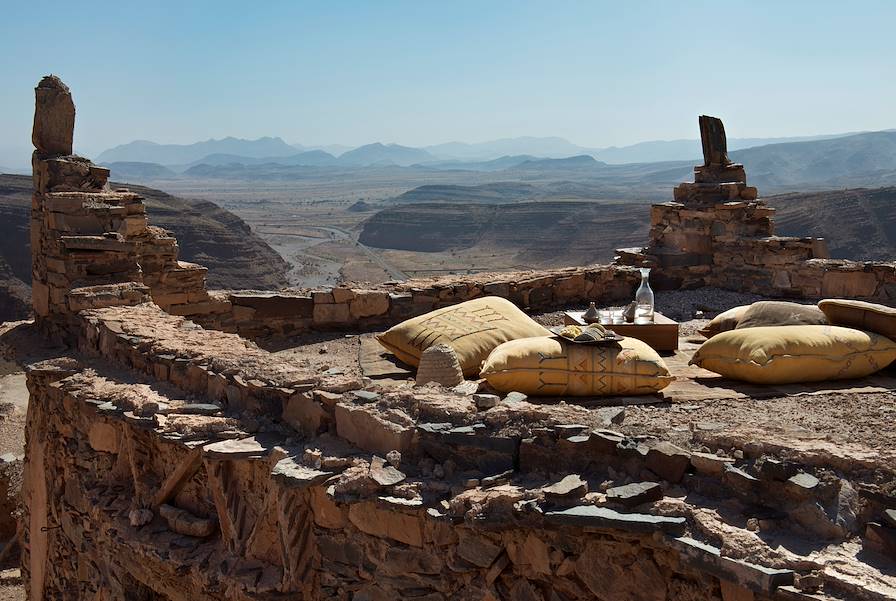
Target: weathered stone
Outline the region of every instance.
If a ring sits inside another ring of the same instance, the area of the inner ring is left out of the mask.
[[[883,518],[884,524],[890,527],[896,528],[896,509],[885,509],[883,512]]]
[[[293,394],[287,400],[283,409],[282,420],[297,430],[311,436],[320,432],[323,426],[329,422],[330,415],[314,397],[310,392]]]
[[[410,448],[413,437],[413,429],[383,419],[365,408],[338,402],[335,408],[335,418],[338,435],[343,438],[370,452],[385,454],[393,450],[397,450],[403,453]]]
[[[610,530],[620,530],[632,532],[647,533],[658,531],[670,534],[682,534],[686,526],[685,518],[658,516],[634,513],[621,513],[609,508],[590,505],[583,505],[566,509],[546,512],[545,516],[547,520],[558,524]]]
[[[394,467],[390,465],[386,465],[385,460],[379,457],[374,456],[371,461],[369,473],[372,479],[381,486],[392,486],[402,481],[406,478],[405,474]]]
[[[575,573],[595,598],[609,600],[636,599],[642,601],[663,601],[667,599],[667,584],[655,562],[649,558],[640,558],[627,554],[620,563],[619,558],[611,551],[593,543],[588,543],[575,564]]]
[[[52,74],[43,78],[35,89],[36,99],[32,139],[34,145],[40,155],[71,155],[73,148],[73,136],[75,121],[75,108],[69,88],[57,77]]]
[[[317,485],[323,482],[333,475],[334,472],[324,471],[298,463],[294,458],[289,457],[281,460],[276,463],[271,472],[272,478],[284,487],[302,489]]]
[[[896,528],[888,527],[876,522],[867,522],[865,533],[865,544],[871,548],[879,552],[896,557]]]
[[[88,436],[89,443],[95,451],[110,453],[117,453],[119,449],[119,431],[112,424],[101,422],[97,422],[91,425]]]
[[[733,464],[734,458],[720,457],[714,454],[697,452],[691,452],[690,458],[691,464],[699,474],[716,477],[722,477],[726,465]]]
[[[797,473],[798,469],[796,465],[788,461],[784,461],[771,457],[764,457],[756,464],[760,475],[763,479],[770,480],[786,481]]]
[[[534,534],[530,532],[524,538],[511,541],[506,547],[508,557],[519,570],[527,574],[546,575],[551,574],[550,546]]]
[[[364,390],[357,390],[350,393],[354,396],[361,401],[367,403],[371,403],[376,401],[380,398],[380,394],[376,392],[372,391]]]
[[[512,391],[507,394],[504,398],[503,401],[510,404],[516,403],[520,403],[524,402],[528,400],[528,396],[520,392]]]
[[[801,498],[807,498],[813,495],[820,483],[819,479],[811,474],[801,472],[789,478],[786,483],[786,489],[791,494]]]
[[[626,507],[632,507],[649,502],[657,501],[663,498],[663,490],[660,484],[652,482],[640,482],[607,489],[606,493],[608,502],[612,502],[617,503]]]
[[[211,459],[236,460],[250,458],[259,458],[269,454],[280,440],[269,435],[250,437],[237,440],[226,440],[206,445],[203,449],[205,456]]]
[[[482,411],[496,407],[501,401],[499,396],[492,394],[474,394],[473,399],[478,409]]]
[[[502,547],[488,538],[465,529],[458,530],[459,541],[457,548],[457,554],[466,561],[476,566],[483,568],[487,568],[492,565],[502,551]]]
[[[604,425],[608,426],[613,425],[618,425],[624,422],[626,411],[625,406],[619,407],[602,408],[598,410],[598,414],[602,420]]]
[[[423,545],[422,527],[419,518],[394,511],[380,509],[372,502],[366,501],[351,505],[348,514],[349,521],[362,531],[373,536],[392,539],[412,546],[419,547]]]
[[[565,477],[558,482],[542,489],[546,499],[553,500],[580,498],[588,492],[588,484],[578,475],[573,474]]]
[[[625,440],[625,436],[620,433],[609,430],[595,430],[590,433],[588,441],[589,447],[599,454],[606,455],[613,455],[616,453],[617,445]]]
[[[675,483],[679,482],[690,465],[690,453],[666,441],[662,441],[649,448],[645,461],[646,467],[668,482]]]
[[[349,304],[320,304],[316,302],[313,309],[313,322],[316,324],[349,324],[351,319]]]
[[[390,303],[388,292],[366,291],[361,293],[349,303],[351,315],[355,318],[361,318],[385,315],[389,313]]]
[[[750,494],[754,493],[759,483],[758,479],[742,470],[737,468],[732,465],[726,465],[724,469],[723,476],[724,482],[742,494]]]

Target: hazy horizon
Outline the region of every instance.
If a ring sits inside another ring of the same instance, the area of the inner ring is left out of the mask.
[[[524,136],[560,137],[585,148],[625,146],[651,140],[691,140],[697,138],[696,115],[706,112],[723,118],[731,138],[781,138],[891,129],[896,83],[886,77],[896,45],[888,30],[896,4],[864,1],[865,10],[832,2],[762,3],[693,2],[684,5],[650,2],[632,6],[609,3],[453,3],[448,6],[403,2],[349,6],[296,3],[248,6],[235,2],[138,4],[98,2],[88,9],[68,3],[20,4],[8,7],[0,46],[6,58],[0,67],[5,92],[0,98],[0,165],[15,168],[28,163],[34,86],[47,72],[59,75],[72,89],[78,111],[76,150],[93,158],[106,149],[140,139],[166,144],[187,144],[208,139],[278,137],[293,145],[354,147],[378,141],[420,147],[459,141],[471,143]]]

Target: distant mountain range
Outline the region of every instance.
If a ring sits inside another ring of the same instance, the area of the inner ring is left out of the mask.
[[[163,165],[186,165],[211,154],[229,154],[252,158],[269,157],[283,157],[295,154],[296,148],[286,143],[280,137],[265,137],[254,140],[248,140],[229,137],[218,140],[212,139],[187,145],[171,144],[159,144],[145,140],[138,140],[106,150],[96,157],[97,162],[103,164],[114,162],[136,162],[157,163]]]
[[[479,181],[554,180],[599,182],[622,192],[614,197],[627,198],[641,189],[664,187],[689,179],[692,166],[700,162],[700,149],[697,141],[655,142],[640,144],[640,154],[686,153],[687,145],[695,145],[698,156],[683,160],[616,163],[600,159],[611,149],[593,154],[584,153],[558,158],[527,154],[505,155],[482,161],[441,159],[431,150],[391,144],[369,144],[335,156],[322,150],[299,151],[277,139],[269,138],[250,142],[251,148],[261,156],[226,153],[212,153],[180,166],[136,161],[108,161],[104,163],[113,169],[113,177],[122,177],[137,182],[177,177],[242,179],[251,180],[270,177],[284,181],[308,175],[316,170],[332,168],[347,172],[356,169],[410,169],[443,173],[441,180],[463,185],[469,182],[469,172],[479,172]],[[760,186],[764,193],[849,187],[896,186],[896,131],[890,130],[761,145],[729,151],[732,160],[744,163],[750,183]],[[270,143],[288,154],[281,156],[260,153],[270,150]],[[238,142],[231,139],[201,143],[204,152],[211,142],[232,145]],[[442,146],[441,150],[458,150],[458,143]],[[185,147],[179,147],[176,156],[186,159]],[[548,138],[552,145],[559,149],[559,139]],[[169,146],[152,145],[153,153]],[[628,150],[615,148],[616,158]],[[196,154],[198,145],[191,145],[189,151]]]
[[[474,169],[489,169],[478,165],[499,159],[510,157],[566,158],[585,154],[610,164],[688,160],[696,160],[702,156],[700,140],[696,139],[646,141],[627,146],[598,148],[579,146],[559,137],[515,137],[476,143],[452,142],[418,148],[393,144],[373,143],[354,148],[340,145],[318,146],[290,145],[278,137],[267,137],[251,140],[229,137],[188,144],[160,144],[142,139],[106,150],[97,157],[99,163],[126,162],[157,163],[180,171],[197,164],[223,164],[221,157],[246,165],[270,162],[292,165],[313,165],[332,164],[364,166],[386,164],[405,166],[413,164],[435,164],[444,168],[463,168],[465,164],[472,164]],[[850,136],[854,133],[799,137],[773,138],[731,138],[728,142],[730,151],[771,144],[812,141]]]

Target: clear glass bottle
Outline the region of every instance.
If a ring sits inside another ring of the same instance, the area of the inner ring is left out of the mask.
[[[652,323],[654,319],[654,294],[649,284],[650,268],[641,268],[640,271],[642,279],[640,286],[636,292],[635,299],[637,304],[635,314],[635,324],[641,324]]]

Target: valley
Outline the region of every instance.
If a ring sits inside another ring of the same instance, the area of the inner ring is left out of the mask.
[[[646,238],[650,203],[671,201],[670,188],[691,176],[692,160],[613,164],[594,158],[673,157],[694,153],[688,141],[647,143],[600,153],[558,156],[581,149],[557,139],[513,139],[488,145],[443,145],[421,149],[374,143],[333,155],[320,148],[290,146],[275,137],[250,141],[227,139],[182,146],[137,142],[102,153],[116,178],[145,195],[153,221],[179,234],[184,258],[208,265],[211,287],[314,288],[342,283],[378,283],[418,276],[478,273],[482,271],[557,267],[611,261],[616,248],[641,245]],[[896,147],[896,133],[889,131],[790,140],[745,148],[734,142],[731,158],[743,161],[763,197],[778,210],[778,233],[826,237],[834,257],[886,259],[896,247],[896,220],[891,209],[896,193]],[[24,212],[31,184],[27,177],[4,176],[0,211],[9,215],[5,227],[10,234],[2,241],[7,302],[25,307],[28,273],[27,252],[21,249],[27,228]],[[140,161],[149,157],[168,164]]]

